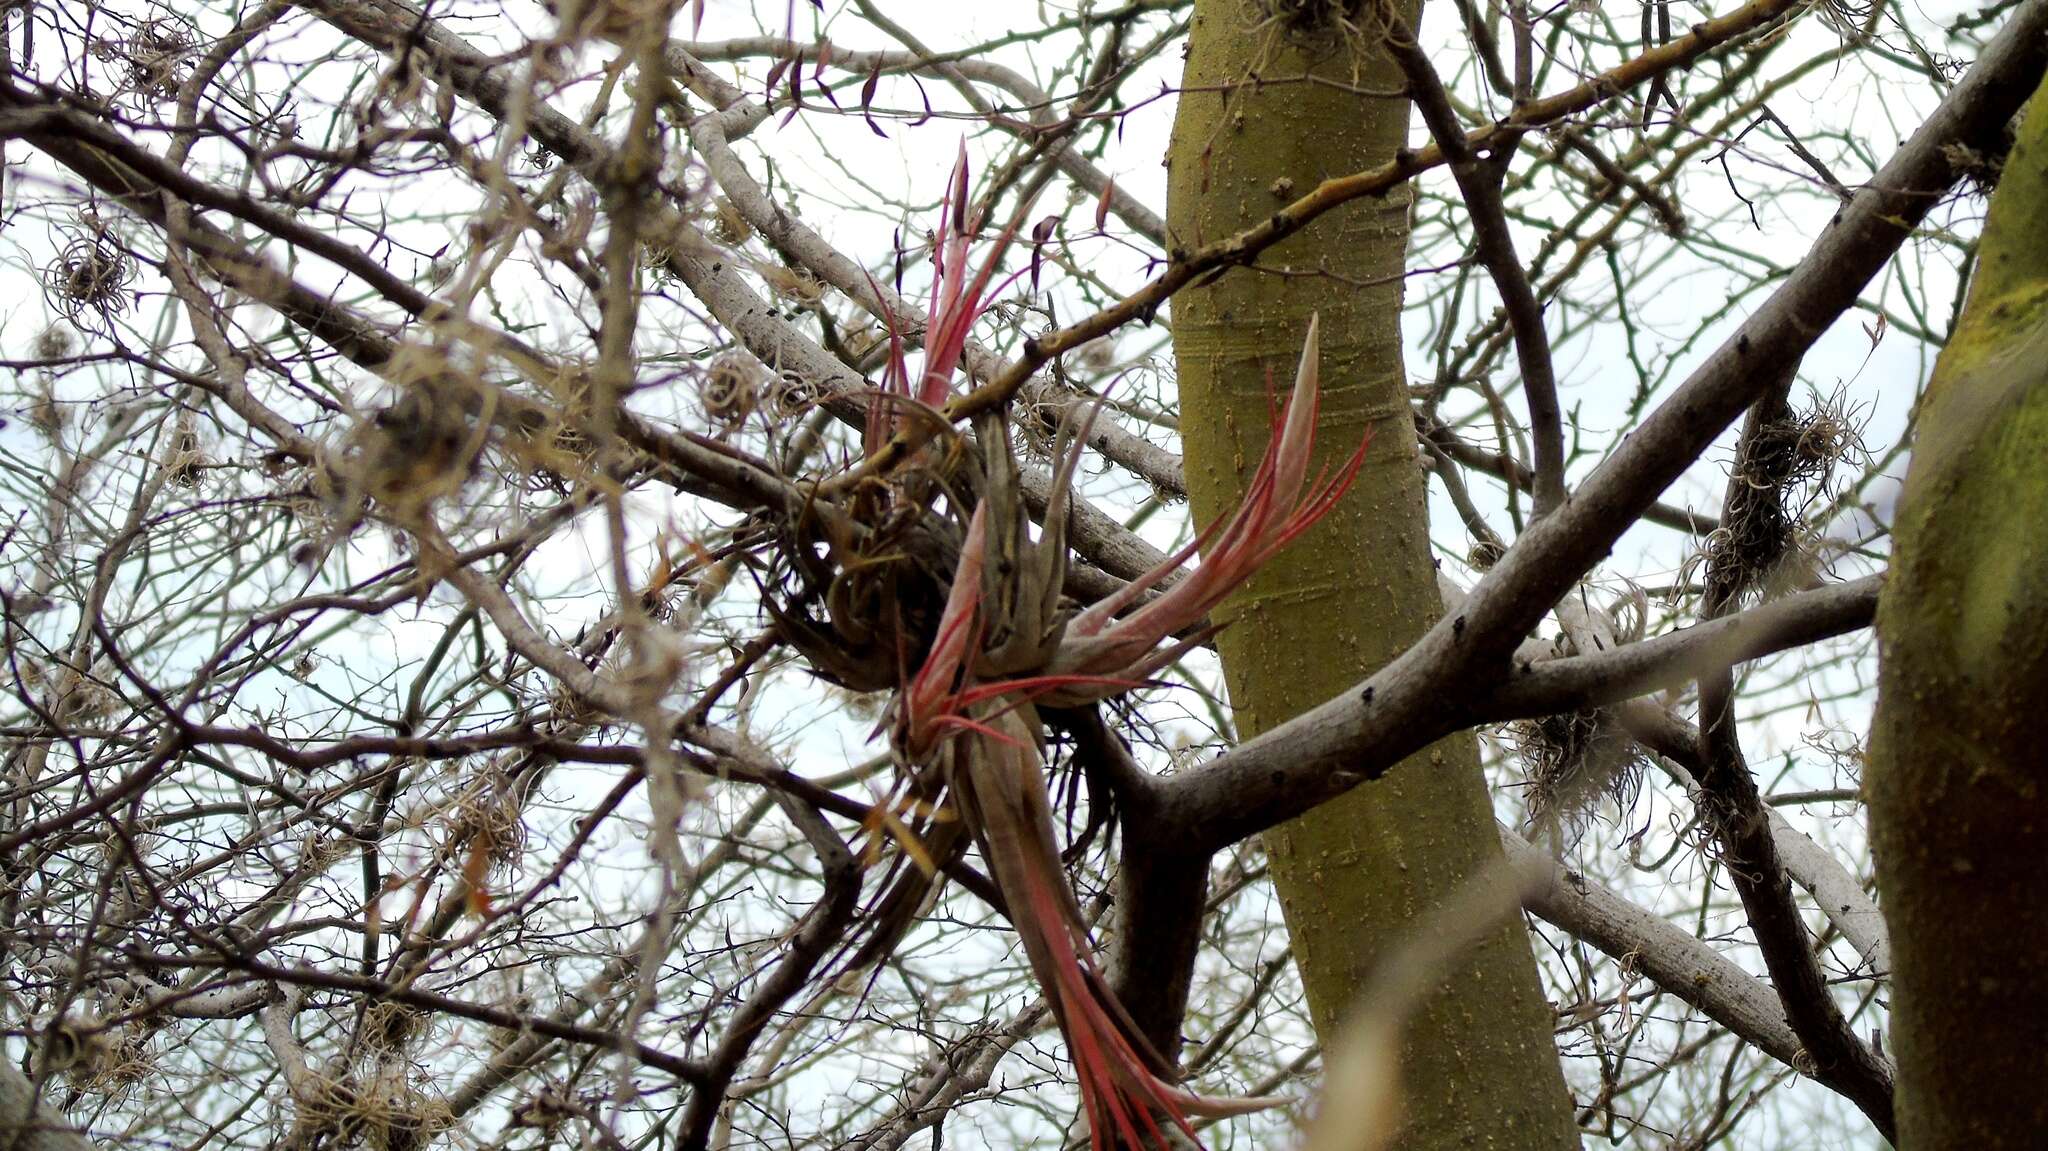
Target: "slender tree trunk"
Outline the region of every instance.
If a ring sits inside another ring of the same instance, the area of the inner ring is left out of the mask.
[[[1892,565],[1879,606],[1880,686],[1867,783],[1880,898],[1894,955],[1891,1012],[1899,1142],[1906,1151],[2038,1149],[2048,1136],[2048,838],[2048,757],[2039,725],[2048,710],[2048,259],[2048,99],[2038,92],[1992,202],[1967,306],[1938,363],[1919,413],[1918,436],[1894,534]]]
[[[1217,614],[1232,624],[1218,639],[1236,721],[1248,737],[1346,689],[1417,639],[1441,612],[1400,348],[1401,279],[1409,230],[1406,194],[1336,212],[1246,269],[1177,296],[1171,312],[1182,402],[1188,488],[1197,522],[1209,523],[1237,501],[1269,435],[1271,399],[1290,382],[1310,312],[1321,312],[1323,404],[1318,455],[1340,461],[1370,428],[1375,440],[1352,495]],[[1366,38],[1370,8],[1354,4],[1343,26],[1327,22],[1340,5],[1198,0],[1170,160],[1168,212],[1172,244],[1187,249],[1251,226],[1322,179],[1386,161],[1405,143],[1409,115],[1399,72]],[[1317,1032],[1328,1037],[1381,954],[1501,848],[1473,737],[1461,734],[1265,839]],[[1527,934],[1519,921],[1505,926],[1460,967],[1444,973],[1443,989],[1412,1023],[1404,1052],[1406,1149],[1493,1147],[1537,1151],[1578,1146],[1577,1132]],[[1305,70],[1328,82],[1303,83]]]

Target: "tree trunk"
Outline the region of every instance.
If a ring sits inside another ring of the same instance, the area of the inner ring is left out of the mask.
[[[2048,262],[2048,100],[2038,93],[1991,204],[1967,305],[1937,365],[1919,413],[1917,440],[1894,532],[1892,563],[1879,608],[1880,686],[1867,781],[1881,907],[1889,926],[1893,956],[1891,1014],[1900,1146],[1907,1150],[2037,1148],[2048,1135],[2048,830],[2048,756],[2038,727],[2048,710]]]
[[[1237,501],[1268,439],[1273,396],[1290,382],[1310,312],[1321,312],[1323,405],[1317,456],[1340,461],[1371,427],[1375,439],[1356,485],[1344,502],[1215,615],[1232,624],[1218,639],[1240,736],[1255,735],[1344,690],[1416,640],[1441,612],[1400,348],[1401,276],[1409,231],[1406,191],[1332,214],[1245,269],[1176,296],[1172,309],[1190,498],[1197,523],[1208,524]],[[1169,170],[1168,212],[1171,244],[1190,249],[1251,226],[1322,179],[1387,161],[1405,141],[1409,116],[1399,71],[1374,47],[1359,48],[1360,11],[1343,30],[1308,22],[1338,5],[1197,0]],[[1474,739],[1468,733],[1433,746],[1380,782],[1361,787],[1265,839],[1317,1032],[1330,1037],[1380,955],[1501,849]],[[1525,927],[1508,923],[1445,980],[1410,1027],[1404,1050],[1406,1149],[1493,1147],[1537,1151],[1578,1146],[1577,1131]],[[1303,84],[1304,70],[1334,83]]]
[[[91,1143],[67,1123],[44,1101],[36,1099],[35,1085],[13,1065],[0,1059],[0,1151],[91,1151]]]

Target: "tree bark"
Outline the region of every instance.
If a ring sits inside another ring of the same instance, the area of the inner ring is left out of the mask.
[[[1879,607],[1880,683],[1867,782],[1881,906],[1890,930],[1894,966],[1891,1005],[1899,1144],[1908,1151],[2039,1148],[2048,1125],[2048,857],[2048,760],[2038,728],[2048,707],[2048,263],[2048,102],[2038,93],[1993,197],[1967,305],[1937,364],[1919,412],[1917,441],[1894,532],[1892,563]]]
[[[93,1145],[36,1096],[34,1085],[17,1067],[0,1060],[0,1151],[91,1151]]]
[[[1238,501],[1269,437],[1273,395],[1290,381],[1311,312],[1321,312],[1323,401],[1317,456],[1334,465],[1370,430],[1375,440],[1354,489],[1332,514],[1272,563],[1214,617],[1230,623],[1218,642],[1240,737],[1253,736],[1343,691],[1419,638],[1442,612],[1400,349],[1401,281],[1409,230],[1407,190],[1327,216],[1245,269],[1179,293],[1172,306],[1190,500],[1197,523],[1208,524]],[[1198,0],[1169,163],[1168,222],[1172,248],[1188,249],[1251,226],[1323,179],[1389,161],[1405,143],[1409,111],[1398,70],[1360,30],[1371,22],[1365,6]],[[1462,733],[1421,752],[1405,767],[1267,835],[1265,842],[1317,1031],[1330,1037],[1381,955],[1501,849],[1473,736]],[[1398,1147],[1576,1148],[1579,1140],[1527,934],[1519,921],[1505,925],[1454,971],[1411,1024],[1403,1051],[1407,1123]]]

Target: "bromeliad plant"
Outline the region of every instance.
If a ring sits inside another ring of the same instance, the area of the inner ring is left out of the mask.
[[[970,209],[964,144],[950,180],[933,246],[934,275],[923,334],[924,362],[913,382],[902,323],[879,290],[888,348],[881,385],[870,393],[863,436],[864,455],[872,460],[906,421],[922,421],[939,433],[886,476],[864,475],[845,495],[843,505],[819,509],[790,527],[783,550],[797,587],[789,594],[764,600],[784,635],[824,677],[856,691],[881,691],[904,683],[910,662],[933,634],[951,573],[928,529],[934,504],[973,479],[964,473],[966,444],[941,414],[964,356],[969,334],[991,300],[1016,277],[990,287],[1015,228],[1006,228],[976,269],[969,259],[982,217]]]
[[[1014,274],[991,291],[990,284],[1014,236],[1014,226],[1004,229],[977,269],[970,268],[968,256],[982,223],[980,212],[970,213],[968,166],[963,144],[951,176],[933,246],[934,282],[929,297],[923,342],[924,361],[915,386],[911,382],[902,332],[895,314],[883,305],[889,350],[883,384],[871,401],[864,440],[865,451],[872,456],[894,431],[904,398],[913,399],[924,412],[935,412],[950,398],[953,378],[962,363],[969,334],[992,298],[1016,279]]]
[[[1001,566],[1012,578],[990,587],[991,514],[1022,536],[1022,517],[1003,505],[1014,484],[994,469],[1014,469],[1002,445],[982,437],[991,469],[972,517],[935,639],[924,661],[893,702],[892,744],[906,768],[934,772],[965,827],[980,844],[1029,959],[1068,1042],[1095,1145],[1142,1146],[1141,1134],[1163,1144],[1154,1114],[1164,1115],[1193,1140],[1188,1114],[1231,1115],[1272,1105],[1270,1099],[1210,1099],[1171,1084],[1171,1070],[1124,1021],[1095,968],[1085,922],[1062,869],[1041,755],[1046,735],[1035,704],[1095,701],[1135,686],[1207,635],[1207,614],[1274,554],[1316,522],[1342,496],[1363,458],[1363,444],[1335,474],[1308,484],[1307,467],[1314,434],[1319,368],[1316,324],[1312,321],[1294,392],[1239,511],[1117,594],[1071,616],[1058,608],[1057,583],[1065,562],[1060,525],[1078,451],[1062,459],[1041,540]],[[1145,603],[1135,601],[1179,571],[1198,549],[1207,557]],[[994,623],[1008,632],[1010,642],[992,647],[984,641]],[[989,603],[1005,605],[991,620]]]
[[[893,659],[894,695],[882,724],[901,769],[901,792],[877,812],[882,825],[914,863],[870,912],[868,940],[848,964],[855,968],[888,953],[946,864],[977,843],[1074,1059],[1094,1147],[1165,1144],[1159,1116],[1194,1140],[1188,1116],[1236,1114],[1271,1106],[1277,1099],[1208,1099],[1175,1086],[1173,1070],[1131,1026],[1098,972],[1085,920],[1062,866],[1044,768],[1045,729],[1037,707],[1095,702],[1135,687],[1212,632],[1207,615],[1269,559],[1310,527],[1342,497],[1363,459],[1364,443],[1334,473],[1308,478],[1319,399],[1318,325],[1312,319],[1294,385],[1241,507],[1118,593],[1077,611],[1063,596],[1066,511],[1093,410],[1062,434],[1042,531],[1032,540],[1004,413],[978,415],[973,442],[949,432],[850,503],[855,527],[842,526],[822,545],[837,567],[820,575],[829,618],[820,620],[793,602],[775,609],[785,631],[828,677],[871,688]],[[1006,231],[977,270],[967,262],[978,220],[968,215],[965,158],[956,166],[939,236],[922,371],[913,387],[893,318],[889,367],[871,406],[866,448],[874,453],[902,418],[937,420],[1010,234]],[[925,522],[941,498],[954,520],[967,519],[955,562],[948,572],[902,543],[914,516]],[[819,569],[816,541],[798,540],[796,564]],[[902,811],[926,813],[906,825]]]

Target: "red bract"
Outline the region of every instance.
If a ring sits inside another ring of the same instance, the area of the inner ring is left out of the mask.
[[[937,638],[922,668],[901,694],[898,739],[903,754],[941,763],[955,803],[978,838],[1029,961],[1068,1042],[1090,1127],[1092,1148],[1141,1146],[1165,1144],[1156,1116],[1163,1116],[1198,1144],[1188,1114],[1235,1115],[1275,1105],[1274,1099],[1211,1099],[1184,1091],[1161,1078],[1117,1019],[1122,1013],[1106,1001],[1083,918],[1062,872],[1040,752],[1043,729],[1029,696],[1060,687],[1105,687],[1100,676],[1047,676],[967,686],[966,660],[979,630],[975,620],[986,535],[985,516],[976,510]]]
[[[975,684],[968,666],[979,649],[980,623],[978,615],[988,527],[985,502],[974,510],[932,646],[920,668],[899,695],[898,745],[910,759],[920,759],[930,754],[947,733],[964,730],[1002,741],[1007,738],[974,714],[984,702],[1009,697],[1013,707],[1054,692],[1087,691],[1099,696],[1140,686],[1138,681],[1087,674],[1051,674],[1010,678]]]
[[[883,316],[890,340],[889,361],[885,369],[882,392],[871,405],[864,446],[871,455],[893,432],[895,421],[885,407],[906,397],[934,410],[943,406],[951,395],[952,382],[962,360],[968,336],[993,297],[989,285],[1014,235],[1014,225],[1005,228],[977,268],[970,271],[970,249],[981,228],[980,214],[969,215],[968,164],[963,142],[951,177],[934,242],[934,281],[927,308],[923,371],[915,387],[911,387],[899,321],[883,302]]]
[[[1294,388],[1240,508],[1152,571],[1068,622],[1061,641],[1039,669],[989,659],[978,669],[1003,668],[990,682],[974,683],[982,640],[981,601],[991,532],[988,502],[979,503],[970,521],[936,634],[925,660],[896,700],[894,739],[906,761],[938,765],[967,825],[976,833],[1035,974],[1059,1022],[1076,1069],[1094,1147],[1163,1145],[1160,1115],[1194,1140],[1187,1114],[1236,1114],[1273,1105],[1275,1100],[1209,1100],[1167,1083],[1103,986],[1079,907],[1064,877],[1043,772],[1043,730],[1034,699],[1095,700],[1128,688],[1192,641],[1159,648],[1163,641],[1204,618],[1226,595],[1330,510],[1352,482],[1365,454],[1363,442],[1334,474],[1307,481],[1318,407],[1319,361],[1318,323],[1312,318]],[[988,273],[965,277],[966,229],[955,227],[943,245],[928,342],[928,370],[917,399],[941,398]],[[1056,526],[1076,458],[1064,458],[1057,470],[1043,547],[1063,549]],[[1206,560],[1152,601],[1127,615],[1117,614],[1206,545]],[[957,169],[949,218],[957,223],[965,211],[965,162]],[[889,378],[900,384],[908,379],[898,363]],[[1034,578],[1056,580],[1057,563]],[[1076,438],[1085,444],[1089,425],[1084,420]]]
[[[1161,641],[1197,623],[1266,562],[1330,511],[1352,483],[1370,442],[1369,434],[1333,476],[1321,475],[1303,498],[1319,405],[1319,320],[1312,316],[1294,388],[1240,507],[1227,521],[1219,520],[1186,546],[1117,592],[1086,609],[1067,624],[1065,637],[1053,665],[1056,671],[1143,677],[1177,655],[1183,644],[1154,655]],[[1200,564],[1150,602],[1127,615],[1117,614],[1199,551],[1206,552]]]
[[[932,650],[903,695],[904,747],[915,756],[930,751],[943,724],[967,722],[960,717],[969,705],[1007,693],[1028,700],[1052,694],[1063,701],[1102,697],[1129,687],[1195,641],[1159,648],[1164,640],[1197,623],[1266,562],[1329,512],[1352,483],[1370,442],[1369,435],[1336,471],[1306,484],[1319,406],[1319,320],[1312,316],[1294,388],[1240,508],[1149,571],[1068,621],[1061,641],[1042,674],[1016,676],[969,688],[988,532],[985,503],[975,509]],[[1142,593],[1168,576],[1207,544],[1204,561],[1152,600],[1126,616],[1118,614]],[[1073,461],[1063,461],[1054,489],[1063,489]],[[1085,444],[1087,423],[1078,439]]]
[[[1243,1113],[1273,1105],[1275,1100],[1212,1100],[1181,1090],[1158,1077],[1104,1000],[1083,918],[1061,870],[1039,748],[1040,727],[1030,704],[1003,707],[988,717],[986,732],[949,746],[953,785],[982,841],[991,870],[1006,899],[1021,943],[1067,1041],[1089,1122],[1092,1148],[1166,1146],[1155,1114],[1163,1116],[1200,1146],[1186,1115]]]
[[[923,758],[934,748],[947,719],[960,713],[957,685],[961,678],[975,635],[986,540],[985,507],[977,507],[970,524],[933,644],[918,672],[899,694],[899,747],[913,759]]]

